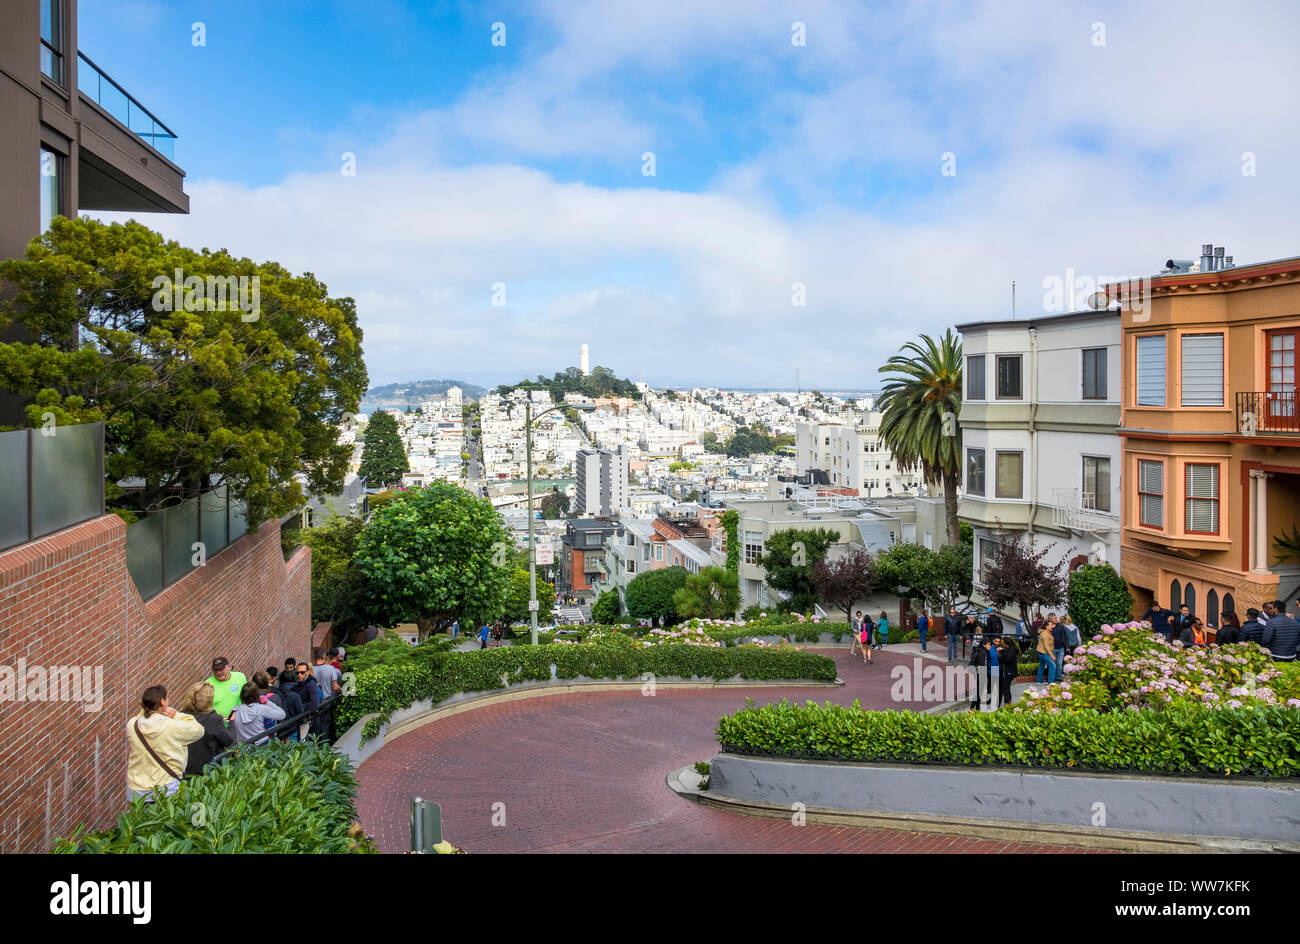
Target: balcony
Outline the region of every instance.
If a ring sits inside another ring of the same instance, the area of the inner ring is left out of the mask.
[[[1117,520],[1107,512],[1097,508],[1096,498],[1093,493],[1072,489],[1053,489],[1052,515],[1054,527],[1090,534],[1108,534],[1117,528]]]
[[[110,77],[79,51],[78,56],[78,90],[102,110],[115,119],[155,150],[170,160],[174,160],[174,145],[176,135]]]
[[[1238,433],[1247,436],[1262,434],[1279,434],[1300,435],[1300,413],[1297,409],[1297,391],[1283,392],[1236,392],[1236,428]]]

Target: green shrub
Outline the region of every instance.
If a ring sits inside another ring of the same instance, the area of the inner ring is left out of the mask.
[[[1160,711],[1050,713],[968,712],[940,715],[893,711],[862,711],[858,706],[778,704],[755,708],[753,704],[718,721],[717,737],[725,753],[824,760],[1062,768],[1194,776],[1292,777],[1300,773],[1300,709],[1278,706],[1254,706],[1233,710],[1186,704]]]
[[[618,620],[620,613],[620,603],[618,594],[616,590],[607,590],[601,594],[591,608],[592,619],[598,623],[609,623]]]
[[[523,682],[550,680],[552,664],[557,678],[638,679],[647,672],[659,677],[770,680],[792,679],[834,682],[837,668],[832,658],[789,649],[719,648],[679,645],[638,648],[625,641],[607,639],[596,645],[549,644],[502,647],[447,654],[439,665],[410,661],[378,666],[355,673],[353,693],[343,699],[337,710],[338,725],[345,729],[367,713],[380,713],[366,728],[365,737],[372,737],[393,711],[427,698],[435,704],[456,693],[488,691]]]
[[[184,781],[174,795],[161,797],[151,804],[137,798],[119,817],[114,829],[82,835],[81,829],[57,843],[55,853],[266,853],[295,854],[376,852],[371,843],[351,826],[357,816],[353,805],[357,787],[353,769],[347,759],[319,740],[301,742],[272,741],[262,746],[241,746],[221,765],[209,768],[204,775]]]
[[[1126,582],[1110,564],[1084,565],[1070,575],[1067,592],[1067,605],[1068,611],[1085,639],[1099,632],[1100,626],[1130,619],[1134,601]]]

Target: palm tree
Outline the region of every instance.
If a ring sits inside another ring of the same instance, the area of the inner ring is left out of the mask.
[[[927,483],[941,482],[944,491],[946,519],[949,542],[956,544],[961,540],[957,512],[957,491],[961,478],[961,431],[956,419],[961,406],[962,380],[962,349],[960,339],[949,329],[938,342],[926,335],[921,336],[920,342],[908,342],[879,371],[889,375],[878,404],[882,414],[880,436],[891,451],[901,473],[920,467]]]

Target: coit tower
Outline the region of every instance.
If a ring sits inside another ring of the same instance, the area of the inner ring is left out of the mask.
[[[580,351],[580,368],[584,376],[590,376],[589,363],[589,350],[587,344],[582,344]]]

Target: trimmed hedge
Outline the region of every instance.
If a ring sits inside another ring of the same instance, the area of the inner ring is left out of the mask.
[[[727,648],[673,645],[637,648],[628,639],[624,644],[604,645],[551,644],[502,647],[450,654],[438,662],[426,661],[381,665],[355,673],[353,694],[342,698],[336,721],[344,730],[369,712],[381,713],[366,726],[365,738],[372,737],[393,712],[425,698],[437,703],[456,693],[502,689],[513,683],[550,680],[552,664],[557,678],[639,679],[645,672],[660,677],[725,679],[834,681],[837,677],[835,661],[825,656],[785,649]]]
[[[1187,776],[1293,777],[1300,773],[1300,709],[1277,706],[1218,709],[1193,704],[1157,711],[1026,713],[1005,712],[932,715],[917,712],[871,711],[831,704],[796,706],[784,701],[778,704],[747,708],[720,719],[716,733],[723,752],[788,758],[918,764],[980,765],[1114,771]]]
[[[786,638],[794,642],[816,643],[824,632],[832,634],[837,642],[848,641],[852,631],[850,626],[845,623],[824,622],[817,623],[762,624],[739,627],[703,627],[706,635],[728,647],[736,646],[739,641],[755,637],[773,636]]]
[[[378,851],[352,823],[356,818],[354,803],[357,787],[352,764],[326,744],[313,739],[305,742],[272,741],[262,746],[240,746],[224,763],[210,768],[201,776],[183,781],[176,793],[149,803],[135,799],[110,830],[82,835],[80,827],[72,836],[58,841],[55,853],[372,853]]]

